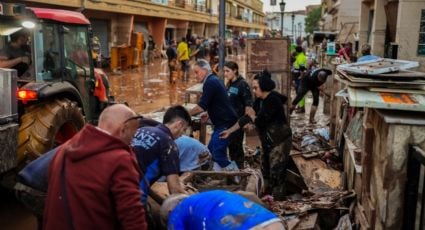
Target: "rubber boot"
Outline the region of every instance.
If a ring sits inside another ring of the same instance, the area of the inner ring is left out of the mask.
[[[317,110],[317,106],[311,106],[310,113],[309,122],[310,124],[314,124],[315,122],[315,115]]]

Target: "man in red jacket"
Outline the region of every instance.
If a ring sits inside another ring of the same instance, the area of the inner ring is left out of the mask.
[[[139,122],[134,111],[124,105],[114,105],[105,109],[99,119],[98,127],[87,125],[71,139],[61,146],[50,164],[49,173],[48,191],[45,206],[43,228],[47,230],[66,229],[147,229],[144,210],[140,199],[141,195],[139,187],[140,175],[135,156],[129,145],[133,135],[138,127]]]

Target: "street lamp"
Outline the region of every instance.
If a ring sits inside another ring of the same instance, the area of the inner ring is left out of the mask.
[[[281,37],[283,37],[284,25],[283,26],[284,12],[286,3],[282,0],[279,4],[280,5],[281,17]]]
[[[293,41],[295,42],[294,26],[295,14],[295,12],[292,12],[292,16],[291,14],[292,20],[292,31]]]

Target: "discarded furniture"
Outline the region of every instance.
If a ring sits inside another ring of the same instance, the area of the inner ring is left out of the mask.
[[[114,46],[116,47],[111,47],[111,63],[110,67],[113,72],[115,72],[119,70],[121,71],[125,70],[129,68],[133,65],[133,47],[123,46]]]
[[[374,64],[368,63],[357,63],[352,65],[338,66],[336,77],[342,84],[347,86],[346,90],[338,92],[339,98],[347,105],[341,114],[348,114],[350,110],[357,111],[356,115],[351,117],[347,128],[342,130],[345,143],[344,152],[344,172],[347,177],[347,188],[355,191],[357,195],[357,203],[355,209],[355,223],[362,229],[424,229],[425,217],[424,199],[425,169],[425,117],[425,99],[424,95],[425,73],[403,70],[396,72],[380,72],[384,70],[403,69],[402,65],[412,65],[412,62],[401,61],[393,66],[386,64],[380,67],[378,61]],[[364,68],[355,73],[352,68]],[[337,104],[336,110],[342,107]]]

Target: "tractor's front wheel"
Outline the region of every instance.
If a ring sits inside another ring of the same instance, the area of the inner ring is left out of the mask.
[[[25,113],[21,118],[21,123],[19,131],[17,158],[19,165],[27,161],[33,160],[42,154],[55,147],[65,142],[77,133],[84,125],[84,118],[80,109],[76,103],[65,98],[61,99],[55,99],[38,104],[32,105],[26,108],[25,109]]]

